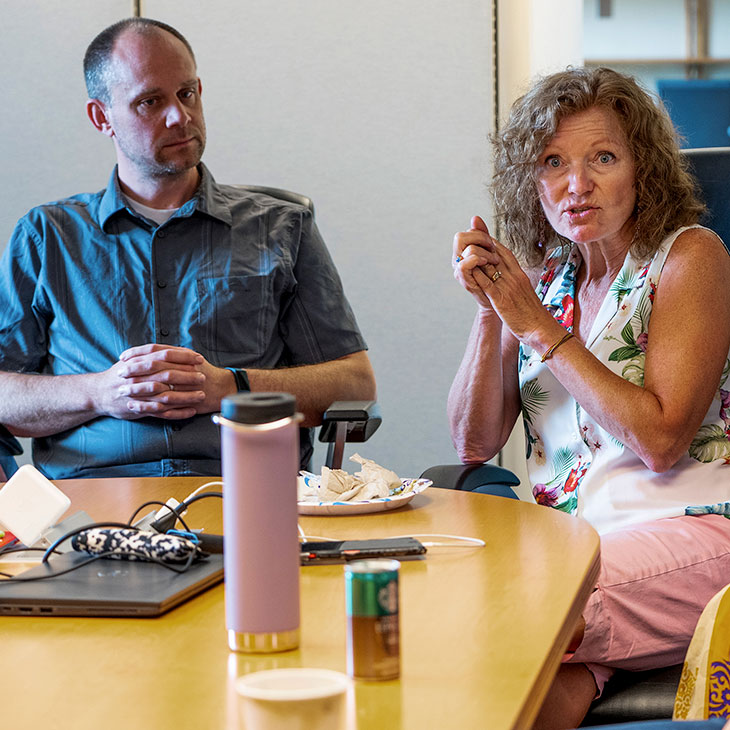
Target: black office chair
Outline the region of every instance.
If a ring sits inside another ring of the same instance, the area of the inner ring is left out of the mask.
[[[730,147],[686,149],[681,152],[689,159],[691,169],[699,183],[703,200],[707,207],[708,211],[701,222],[716,232],[723,240],[726,246],[730,250]]]
[[[421,474],[421,478],[432,480],[435,487],[465,491],[469,491],[514,499],[519,499],[512,488],[519,485],[520,481],[516,475],[508,469],[492,464],[450,464],[430,467]]]
[[[282,200],[300,205],[309,209],[314,215],[314,205],[312,200],[307,196],[288,190],[275,187],[252,185],[232,185],[232,187],[254,193],[259,193]]]
[[[319,442],[328,443],[328,448],[325,465],[333,469],[339,469],[342,465],[345,443],[361,443],[367,441],[380,425],[382,421],[378,404],[374,401],[339,401],[334,403],[325,411],[319,433]]]
[[[339,401],[334,403],[325,411],[319,433],[319,442],[329,443],[324,465],[338,470],[342,465],[345,443],[360,443],[368,440],[381,424],[382,420],[378,404],[374,401]],[[253,193],[258,193],[306,207],[314,214],[314,203],[309,197],[292,191],[274,187],[254,185],[234,185],[233,187]],[[301,429],[301,438],[311,442],[311,429]],[[314,450],[310,448],[307,467],[311,469],[311,455]]]
[[[15,457],[23,452],[23,448],[17,440],[5,427],[0,424],[0,481],[6,481],[17,471],[18,467]]]

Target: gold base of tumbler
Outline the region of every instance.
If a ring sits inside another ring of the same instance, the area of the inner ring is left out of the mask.
[[[298,628],[293,630],[261,633],[228,631],[228,643],[230,650],[245,653],[268,653],[281,652],[295,649],[299,646],[300,638],[300,632]]]

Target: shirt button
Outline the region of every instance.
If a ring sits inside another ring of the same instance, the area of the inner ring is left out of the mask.
[[[157,285],[161,289],[166,287],[167,285],[166,281],[162,280],[158,280]]]
[[[161,336],[166,337],[169,335],[169,330],[164,328],[163,327],[160,331]]]
[[[180,424],[173,424],[172,426],[172,430],[175,431],[179,431],[184,427]]]
[[[161,239],[165,238],[165,234],[166,235],[164,231],[158,231],[157,233],[157,237]]]

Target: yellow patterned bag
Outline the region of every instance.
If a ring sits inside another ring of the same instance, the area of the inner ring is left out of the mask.
[[[730,584],[713,597],[703,611],[697,625],[686,656],[674,706],[673,719],[685,719],[696,720],[717,717],[730,717]]]

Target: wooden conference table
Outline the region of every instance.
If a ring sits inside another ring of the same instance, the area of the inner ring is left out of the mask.
[[[401,679],[384,682],[356,682],[349,701],[352,730],[507,729],[526,730],[537,713],[599,570],[599,536],[583,521],[543,507],[502,498],[430,488],[399,510],[356,516],[299,518],[305,533],[341,539],[441,533],[483,538],[486,547],[430,548],[424,560],[401,563]],[[301,642],[299,650],[264,656],[236,654],[227,650],[222,584],[215,587],[157,619],[33,617],[0,617],[0,715],[4,728],[127,729],[131,728],[240,729],[234,683],[238,675],[269,668],[307,666],[346,671],[344,582],[342,566],[304,566],[301,573]],[[138,505],[149,499],[183,498],[207,480],[197,478],[71,480],[56,483],[72,499],[71,513],[82,508],[97,520],[127,520]],[[208,499],[192,505],[186,518],[191,527],[220,532],[220,500]]]

